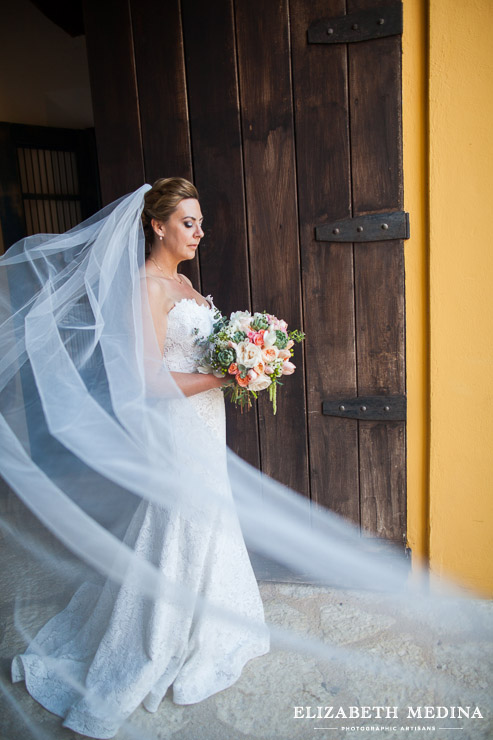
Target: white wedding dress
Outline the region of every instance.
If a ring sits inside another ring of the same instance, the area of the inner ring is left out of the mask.
[[[181,517],[178,508],[164,509],[144,499],[135,512],[125,536],[125,542],[161,569],[165,576],[216,604],[254,621],[255,629],[217,617],[201,605],[161,600],[146,600],[128,584],[118,585],[108,580],[103,586],[85,583],[75,594],[66,608],[44,625],[24,654],[16,656],[12,663],[12,681],[25,680],[28,691],[44,707],[63,718],[63,724],[81,734],[96,738],[112,738],[124,720],[142,703],[148,711],[155,712],[170,685],[176,704],[193,704],[232,685],[239,677],[246,662],[269,651],[270,641],[258,588],[237,517],[222,518],[221,512],[208,524]],[[212,299],[208,296],[209,306],[200,305],[193,299],[181,299],[170,311],[163,359],[170,371],[195,372],[202,352],[195,341],[198,336],[207,336],[212,329],[214,310]],[[191,396],[189,400],[216,439],[217,458],[211,461],[211,472],[227,496],[232,496],[226,469],[225,413],[223,392],[218,388]],[[156,721],[166,722],[166,715]]]

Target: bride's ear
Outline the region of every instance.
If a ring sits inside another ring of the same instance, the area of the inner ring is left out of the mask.
[[[154,232],[157,238],[161,240],[164,238],[165,234],[165,227],[163,222],[153,218],[152,220],[151,218],[151,225]]]

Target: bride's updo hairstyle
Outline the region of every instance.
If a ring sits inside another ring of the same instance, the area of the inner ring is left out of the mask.
[[[146,243],[146,253],[149,254],[154,240],[155,234],[151,224],[151,220],[155,219],[162,222],[166,222],[182,200],[191,198],[198,199],[198,192],[194,185],[189,181],[183,178],[177,177],[171,177],[169,178],[161,178],[155,181],[151,189],[145,194],[144,203],[144,208],[142,214],[142,221]]]

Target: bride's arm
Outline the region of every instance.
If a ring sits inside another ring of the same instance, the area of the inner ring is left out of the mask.
[[[168,313],[172,306],[172,302],[156,281],[148,278],[146,281],[150,311],[161,358],[163,357],[165,340],[167,331],[167,319]],[[220,387],[226,383],[228,378],[218,378],[211,374],[191,373],[176,372],[172,371],[170,374],[177,385],[185,396],[190,396],[214,388]],[[153,338],[149,338],[151,342]]]
[[[170,374],[185,396],[189,396],[224,385],[228,378],[218,378],[211,374],[173,372]]]

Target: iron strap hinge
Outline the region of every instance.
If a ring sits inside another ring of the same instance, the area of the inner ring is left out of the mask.
[[[352,218],[348,218],[315,227],[315,237],[317,241],[338,242],[365,242],[401,239],[408,239],[410,235],[409,214],[404,211],[391,212],[365,215]]]
[[[327,400],[323,401],[322,415],[344,417],[353,419],[377,421],[406,421],[406,395],[378,395],[376,396],[359,396],[348,398],[340,398]]]
[[[307,38],[309,44],[323,44],[346,43],[375,39],[403,33],[403,12],[402,1],[390,5],[356,11],[347,15],[324,19],[314,22],[307,31]]]

